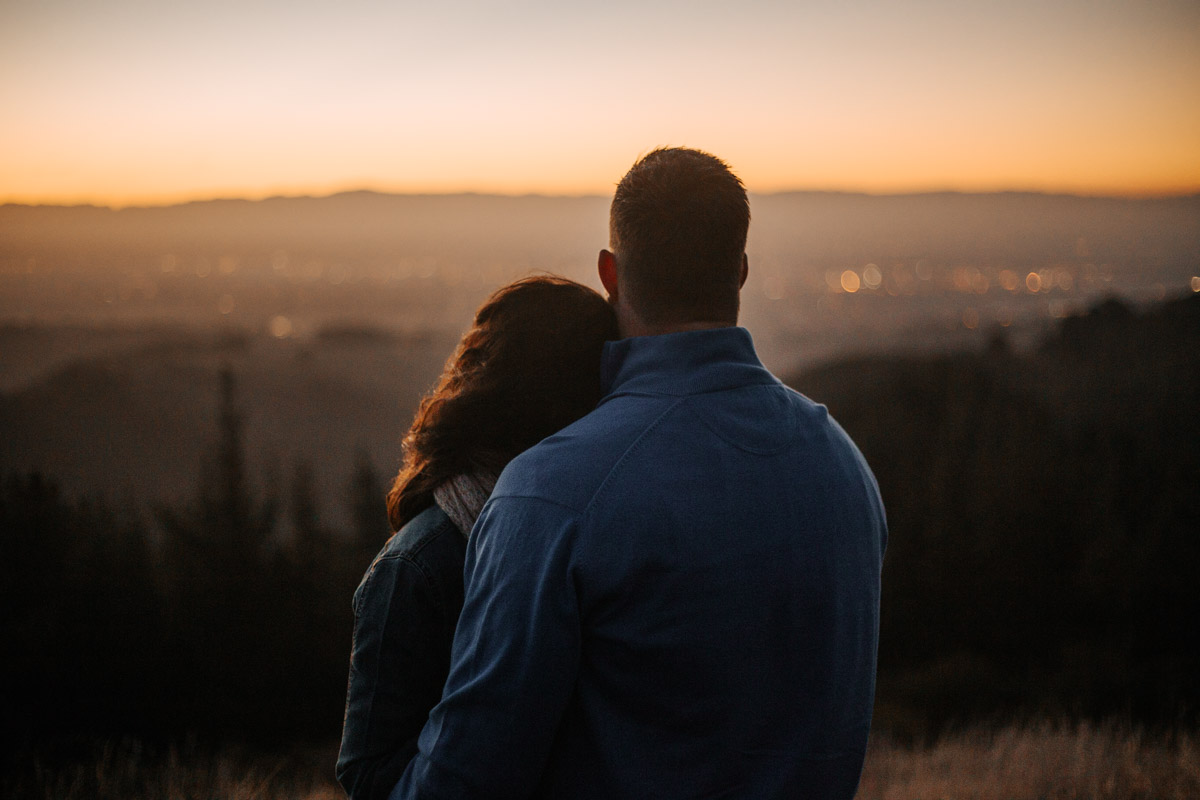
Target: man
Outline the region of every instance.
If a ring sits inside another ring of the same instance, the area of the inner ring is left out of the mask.
[[[661,149],[639,160],[618,185],[610,212],[610,250],[600,251],[599,272],[626,338],[605,346],[604,377],[609,393],[594,412],[518,457],[505,470],[471,535],[465,568],[466,598],[455,636],[449,682],[420,737],[419,750],[391,797],[706,798],[852,798],[859,780],[872,711],[878,630],[879,575],[887,529],[877,487],[860,453],[824,409],[784,386],[758,362],[748,331],[736,327],[739,291],[747,276],[748,199],[740,182],[718,158],[690,149]]]

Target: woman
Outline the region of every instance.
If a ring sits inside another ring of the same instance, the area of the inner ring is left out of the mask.
[[[587,287],[559,277],[533,277],[499,289],[478,311],[473,324],[447,363],[436,389],[421,402],[405,441],[403,465],[387,498],[390,522],[397,531],[374,560],[354,596],[355,623],[345,723],[337,767],[337,777],[352,799],[386,798],[416,751],[417,734],[440,696],[449,668],[451,641],[463,600],[463,567],[467,537],[503,466],[519,453],[590,411],[600,399],[600,355],[604,341],[618,337],[616,319],[606,300]]]

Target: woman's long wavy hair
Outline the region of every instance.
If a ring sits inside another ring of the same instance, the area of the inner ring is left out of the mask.
[[[389,520],[396,531],[433,502],[433,491],[446,480],[464,472],[481,471],[498,474],[513,457],[592,410],[601,396],[600,361],[603,342],[619,337],[615,315],[606,300],[590,288],[558,276],[538,276],[519,280],[496,291],[478,310],[473,324],[447,362],[436,388],[422,400],[403,443],[403,464],[387,497]]]

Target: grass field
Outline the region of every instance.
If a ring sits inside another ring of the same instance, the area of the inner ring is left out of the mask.
[[[861,800],[929,800],[950,799],[991,800],[1183,800],[1200,797],[1200,739],[1193,732],[1154,737],[1136,729],[1115,725],[1060,725],[1044,723],[993,730],[980,728],[949,734],[928,747],[904,747],[878,736],[872,741],[857,797]]]
[[[1116,725],[1058,725],[1045,723],[996,729],[975,728],[950,734],[927,746],[903,746],[879,735],[872,740],[858,796],[859,800],[1101,800],[1189,800],[1200,796],[1200,737],[1190,733],[1151,736],[1137,729]],[[162,755],[150,755],[134,742],[106,743],[86,762],[53,770],[39,763],[25,763],[0,786],[3,797],[60,800],[334,800],[345,797],[331,777],[335,748],[314,748],[272,757],[231,748],[211,755],[190,747],[175,748]]]

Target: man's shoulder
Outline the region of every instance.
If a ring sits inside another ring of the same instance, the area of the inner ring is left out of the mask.
[[[678,403],[680,398],[665,396],[622,395],[608,399],[589,414],[516,457],[504,470],[492,494],[492,498],[522,498],[550,502],[576,512],[582,512],[608,476],[635,443],[665,414]]]

